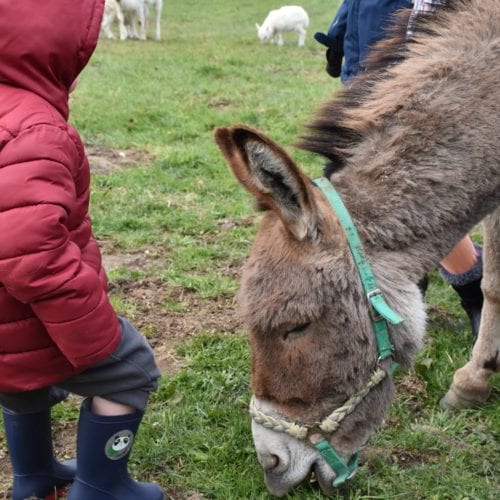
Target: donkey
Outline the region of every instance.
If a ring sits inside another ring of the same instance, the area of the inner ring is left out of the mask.
[[[252,194],[265,214],[249,257],[243,269],[239,297],[243,318],[251,333],[253,397],[250,408],[255,447],[270,491],[277,496],[284,495],[314,471],[321,489],[328,494],[356,471],[356,452],[384,421],[395,391],[390,372],[393,361],[407,368],[422,345],[426,321],[424,301],[417,284],[477,222],[484,221],[484,275],[482,286],[485,299],[479,335],[469,362],[457,371],[442,404],[451,408],[473,407],[486,401],[490,393],[489,379],[500,370],[500,150],[497,125],[500,112],[500,3],[496,0],[457,0],[454,8],[426,21],[425,32],[400,48],[395,63],[374,68],[321,108],[299,146],[328,159],[327,178],[313,184],[283,148],[260,132],[244,125],[216,129],[215,139],[237,180]],[[341,204],[332,209],[331,198],[340,198],[355,226],[346,223]],[[370,290],[357,267],[362,264],[372,272]],[[394,52],[394,39],[386,44]]]

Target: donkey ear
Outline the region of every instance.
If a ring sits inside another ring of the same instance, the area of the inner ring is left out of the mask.
[[[256,197],[259,202],[275,211],[280,217],[286,227],[297,239],[314,238],[317,232],[317,211],[312,192],[309,179],[303,174],[284,150],[274,142],[256,130],[243,126],[235,126],[231,128],[218,128],[215,132],[215,139],[234,175],[245,188]]]

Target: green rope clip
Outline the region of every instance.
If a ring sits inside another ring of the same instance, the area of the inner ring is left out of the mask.
[[[353,476],[357,469],[359,461],[359,453],[355,453],[350,459],[348,463],[346,464],[326,439],[323,439],[316,444],[315,447],[329,465],[336,475],[335,479],[333,481],[333,486],[337,487],[343,484],[347,480]]]

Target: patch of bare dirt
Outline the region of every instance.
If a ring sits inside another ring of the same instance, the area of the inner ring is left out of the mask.
[[[233,297],[222,296],[211,299],[202,299],[193,291],[180,288],[174,289],[169,288],[158,278],[148,278],[139,280],[122,280],[110,284],[111,293],[133,304],[135,312],[128,319],[141,331],[147,336],[149,342],[155,351],[157,361],[163,373],[172,374],[177,370],[182,361],[175,353],[177,346],[200,333],[231,333],[242,327],[236,313]]]
[[[92,172],[100,174],[108,175],[113,171],[133,167],[140,165],[151,165],[154,161],[155,157],[150,153],[135,149],[114,149],[85,144],[85,150],[89,160],[90,167]]]
[[[6,449],[6,444],[3,435],[0,435],[0,499],[3,500],[10,498],[9,492],[9,488],[11,483],[11,468],[10,463]]]
[[[101,251],[103,265],[107,272],[118,269],[123,268],[133,271],[139,271],[147,269],[152,269],[164,266],[165,258],[164,252],[153,248],[140,249],[127,252],[116,252],[108,243],[99,243]]]
[[[396,393],[404,396],[405,404],[414,416],[418,415],[423,409],[423,401],[427,399],[427,390],[423,381],[414,373],[409,373],[395,379]],[[399,416],[393,416],[388,419],[388,424],[392,426],[399,426]]]
[[[109,283],[109,292],[130,306],[131,314],[127,315],[128,320],[144,334],[153,348],[162,373],[171,375],[178,369],[182,361],[176,354],[176,348],[182,343],[202,332],[232,333],[241,328],[242,324],[238,317],[234,297],[222,295],[216,298],[204,299],[191,289],[169,287],[159,278],[149,277],[141,279],[120,279]],[[154,275],[154,269],[164,267],[165,256],[161,250],[153,248],[141,249],[124,253],[115,252],[104,243],[102,249],[104,267],[108,272],[120,268],[138,271],[142,270]],[[220,270],[225,275],[238,280],[240,270],[240,263],[228,263]]]
[[[424,453],[420,453],[402,448],[397,448],[391,449],[376,447],[366,446],[361,450],[360,457],[361,463],[366,464],[372,473],[377,471],[377,463],[381,460],[397,465],[400,468],[404,469],[435,462],[439,459],[440,453],[436,450],[429,450]]]

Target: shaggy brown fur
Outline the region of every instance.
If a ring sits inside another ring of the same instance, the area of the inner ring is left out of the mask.
[[[473,405],[485,400],[489,393],[488,381],[498,366],[496,359],[500,341],[500,148],[497,123],[500,112],[500,3],[496,0],[456,1],[456,9],[426,23],[426,32],[398,52],[398,62],[357,79],[350,88],[322,107],[302,146],[331,160],[330,178],[343,199],[360,233],[379,285],[390,305],[407,320],[390,331],[397,361],[408,366],[422,341],[425,324],[424,306],[416,282],[442,259],[462,236],[489,214],[485,231],[484,314],[472,361],[457,373],[444,403],[453,406]],[[338,220],[325,198],[279,146],[259,132],[243,126],[216,130],[216,140],[236,178],[268,209],[243,273],[239,298],[245,320],[251,332],[253,360],[253,391],[260,400],[272,402],[282,415],[304,422],[316,422],[365,385],[377,362],[376,345],[362,288]],[[342,424],[331,440],[346,458],[368,438],[385,417],[392,395],[392,381],[387,377]],[[387,61],[380,54],[372,62]],[[387,47],[394,51],[394,42],[386,42]]]

